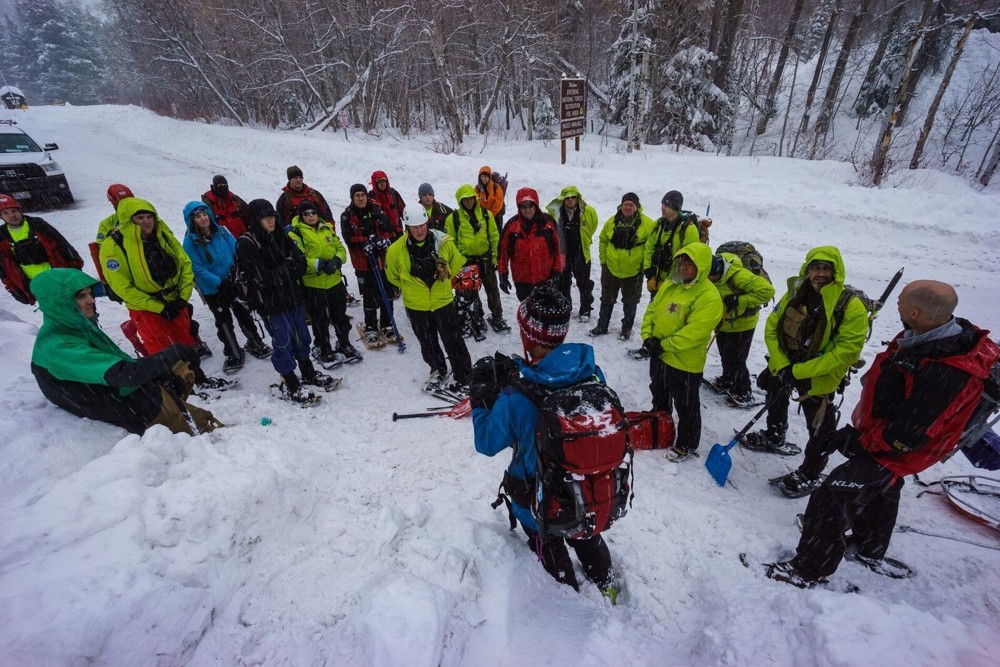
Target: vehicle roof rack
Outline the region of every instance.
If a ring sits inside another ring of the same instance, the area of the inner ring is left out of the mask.
[[[0,125],[10,125],[12,126],[17,124],[16,120],[10,119],[0,119]]]

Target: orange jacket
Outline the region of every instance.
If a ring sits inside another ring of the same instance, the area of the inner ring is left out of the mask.
[[[488,166],[483,166],[479,171],[480,176],[486,172],[491,178],[484,189],[478,176],[476,181],[475,190],[478,197],[480,205],[491,212],[496,217],[502,215],[505,207],[504,200],[504,193],[501,187],[492,181],[492,169]]]

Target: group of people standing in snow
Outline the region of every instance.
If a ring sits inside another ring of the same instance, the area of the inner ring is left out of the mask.
[[[505,179],[483,166],[475,182],[456,189],[454,210],[436,199],[432,184],[422,183],[411,210],[383,171],[373,172],[370,186],[352,184],[338,231],[325,196],[304,183],[302,170],[293,165],[275,206],[263,198],[246,203],[230,191],[225,176],[215,176],[209,191],[183,208],[186,234],[180,243],[152,205],[119,183],[107,190],[115,213],[99,225],[96,243],[100,282],[81,273],[82,258],[50,224],[26,215],[9,195],[0,195],[0,276],[11,295],[26,305],[37,301],[46,319],[37,339],[31,367],[45,396],[65,410],[140,432],[158,422],[180,433],[216,428],[218,419],[185,401],[194,389],[226,390],[232,381],[207,377],[199,366],[205,352],[189,300],[195,287],[212,313],[226,359],[224,370],[234,372],[244,364],[245,352],[272,361],[283,397],[305,404],[318,400],[309,387],[331,390],[341,382],[317,370],[313,364],[358,363],[363,355],[352,345],[345,266],[352,264],[364,314],[357,332],[366,348],[398,341],[393,299],[399,296],[430,373],[425,387],[471,395],[478,450],[489,455],[514,447],[509,476],[533,485],[532,451],[539,413],[510,380],[524,377],[544,388],[602,375],[589,345],[565,343],[576,293],[578,321],[590,321],[595,299],[591,249],[598,235],[600,304],[591,338],[608,334],[619,293],[622,301],[621,341],[633,336],[644,286],[651,297],[638,325],[643,343],[633,356],[647,360],[652,409],[676,415],[677,437],[665,456],[676,464],[698,455],[702,427],[700,392],[709,347],[717,342],[723,374],[710,383],[739,408],[755,404],[747,362],[760,312],[777,294],[767,274],[707,245],[709,221],[683,209],[683,195],[675,189],[664,194],[656,221],[644,213],[638,195],[628,191],[599,231],[598,215],[576,186],[566,186],[544,209],[534,188],[517,189],[514,214],[505,220]],[[801,450],[785,441],[791,400],[801,405],[809,435],[801,465],[773,483],[788,497],[812,495],[797,556],[768,568],[768,576],[798,585],[811,586],[833,572],[847,550],[844,534],[850,527],[859,557],[876,562],[885,557],[904,475],[928,468],[952,450],[1000,354],[986,332],[954,315],[958,297],[951,285],[918,280],[903,288],[897,306],[905,329],[871,365],[850,425],[839,429],[834,397],[861,355],[872,315],[861,297],[845,286],[846,266],[837,247],[812,248],[765,321],[767,365],[755,378],[767,408],[767,427],[745,437],[748,450],[793,456]],[[577,551],[587,576],[606,592],[615,588],[609,550],[600,537],[579,541],[541,537],[528,508],[515,502],[513,512],[555,578],[577,587],[565,544]],[[505,366],[504,377],[476,375],[464,337],[507,330],[501,295],[514,291],[525,357]],[[93,299],[102,293],[124,302],[139,360],[121,351],[99,328]],[[822,473],[835,450],[849,458],[824,479]],[[480,301],[479,286],[485,287],[488,317]],[[262,317],[270,346],[254,316]],[[240,347],[234,321],[247,341]]]

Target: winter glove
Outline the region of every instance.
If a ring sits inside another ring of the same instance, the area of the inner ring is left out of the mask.
[[[104,380],[109,386],[118,387],[138,387],[158,378],[167,376],[174,365],[182,361],[194,365],[198,363],[198,355],[192,347],[181,344],[175,344],[159,352],[133,361],[121,361],[107,370],[104,375]]]
[[[192,368],[191,364],[185,361],[177,361],[171,369],[170,379],[174,390],[181,399],[185,399],[190,395],[195,383],[195,372]]]
[[[655,276],[649,278],[646,282],[647,290],[651,293],[655,293],[658,289],[660,283]]]
[[[757,376],[756,381],[757,387],[761,390],[766,392],[770,390],[774,378],[767,366]]]
[[[739,296],[735,294],[730,294],[723,298],[723,302],[725,310],[730,313],[734,314],[737,312],[739,304]]]
[[[382,238],[376,242],[375,246],[379,251],[383,251],[387,250],[391,243],[390,239]]]
[[[498,282],[500,290],[505,294],[509,295],[511,291],[511,284],[508,275],[504,273],[499,273]]]
[[[648,353],[650,357],[657,357],[663,352],[662,344],[659,338],[651,337],[644,340],[641,347]]]
[[[364,245],[364,249],[365,253],[370,254],[374,253],[376,249],[376,245],[378,240],[374,234],[371,234],[368,238],[367,242]]]
[[[330,275],[334,274],[342,267],[342,261],[337,257],[319,261],[318,271]]]
[[[217,288],[217,293],[224,301],[229,302],[235,299],[236,294],[234,286],[228,279],[224,279],[219,284]]]
[[[774,377],[775,380],[784,390],[790,394],[797,386],[797,381],[792,370],[792,365],[788,365],[777,372]]]
[[[174,320],[181,312],[185,310],[187,306],[187,302],[182,299],[176,299],[165,303],[161,315],[168,320]]]
[[[444,258],[439,256],[435,258],[435,266],[438,280],[445,281],[449,281],[451,277],[447,260]]]
[[[825,436],[820,443],[819,451],[819,455],[824,456],[830,456],[834,451],[838,451],[848,459],[852,458],[857,455],[864,452],[864,449],[861,442],[861,434],[852,426],[848,425]]]
[[[483,357],[474,364],[470,377],[470,403],[473,408],[478,407],[491,410],[502,388],[510,384],[519,377],[519,371],[516,363],[509,357],[498,352],[492,357]]]

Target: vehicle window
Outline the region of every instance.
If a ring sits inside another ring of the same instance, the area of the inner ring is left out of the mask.
[[[0,153],[16,153],[41,152],[41,150],[35,142],[29,137],[23,134],[0,134]]]

